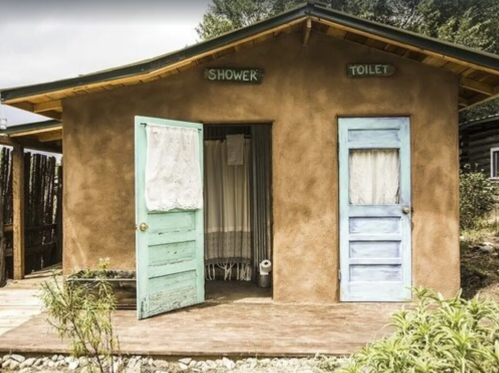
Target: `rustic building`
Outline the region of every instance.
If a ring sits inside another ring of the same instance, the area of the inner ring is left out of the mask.
[[[459,288],[459,218],[458,214],[459,146],[458,111],[496,96],[499,92],[499,57],[454,45],[326,9],[319,5],[307,4],[270,19],[155,59],[66,80],[0,91],[4,103],[63,120],[64,184],[64,273],[95,266],[98,258],[109,257],[113,268],[137,271],[139,318],[204,301],[221,278],[226,291],[259,291],[253,283],[270,279],[260,277],[270,266],[261,262],[271,260],[272,300],[281,303],[387,302],[409,300],[411,286],[429,286],[449,296]]]
[[[461,167],[468,164],[472,167],[482,171],[494,179],[499,179],[499,114],[467,122],[460,125],[460,157]]]

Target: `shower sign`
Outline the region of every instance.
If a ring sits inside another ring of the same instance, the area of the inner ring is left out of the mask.
[[[222,81],[243,83],[254,84],[259,84],[263,81],[264,70],[259,68],[209,68],[204,70],[204,76],[207,80],[212,81]]]
[[[386,77],[391,76],[395,73],[395,68],[393,64],[347,64],[347,71],[348,77]]]

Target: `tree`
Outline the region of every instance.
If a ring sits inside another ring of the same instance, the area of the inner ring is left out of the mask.
[[[499,52],[499,17],[496,16],[499,10],[499,3],[495,0],[341,0],[330,0],[327,4],[330,8],[367,19],[420,33],[432,37],[440,38],[444,40],[495,53]],[[214,0],[196,30],[201,39],[205,40],[229,31],[255,23],[280,13],[303,2],[302,0]]]
[[[232,30],[250,25],[280,13],[302,2],[301,0],[213,0],[213,4],[210,4],[207,13],[203,16],[203,20],[196,29],[199,36],[202,40],[206,40]]]

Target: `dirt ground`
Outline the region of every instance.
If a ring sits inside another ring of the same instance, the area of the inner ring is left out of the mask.
[[[461,243],[461,286],[463,290],[463,297],[469,299],[476,297],[492,299],[499,302],[499,237],[492,235],[487,236],[479,240],[479,243],[470,243],[465,241]],[[492,245],[483,245],[487,243]]]

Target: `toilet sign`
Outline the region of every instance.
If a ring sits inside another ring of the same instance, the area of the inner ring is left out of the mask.
[[[251,84],[258,84],[262,82],[264,73],[263,69],[257,68],[209,68],[204,70],[204,76],[207,80],[212,81],[220,81],[235,82]]]
[[[395,71],[394,65],[390,64],[347,64],[347,71],[348,77],[385,77],[393,75]]]

